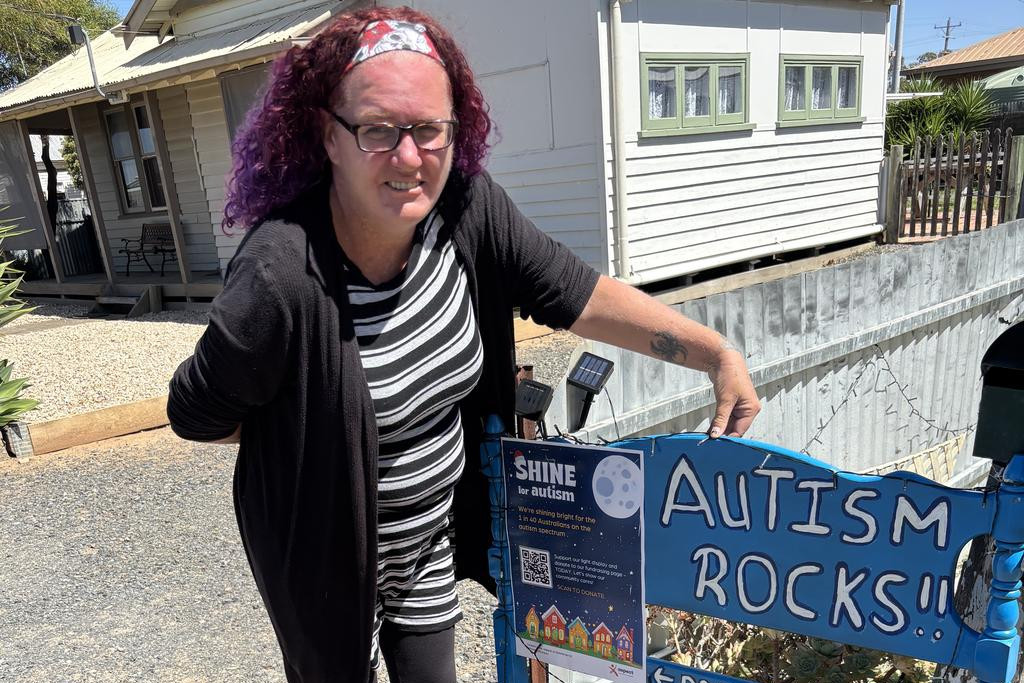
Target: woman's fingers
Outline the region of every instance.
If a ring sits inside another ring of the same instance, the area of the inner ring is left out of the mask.
[[[717,395],[716,391],[717,399],[716,413],[711,423],[708,433],[711,438],[717,438],[724,433],[728,433],[726,430],[733,421],[732,418],[733,410],[736,403],[736,398],[728,395]]]
[[[721,365],[710,373],[716,396],[716,413],[708,432],[712,439],[724,434],[731,436],[742,436],[749,428],[754,418],[760,411],[760,403],[745,366],[741,359],[737,363]]]

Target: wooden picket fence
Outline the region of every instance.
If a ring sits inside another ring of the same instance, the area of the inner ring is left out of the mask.
[[[917,139],[906,160],[902,145],[891,146],[888,161],[888,194],[886,224],[887,241],[929,239],[979,230],[1016,218],[1021,189],[1024,155],[1024,136],[1015,136],[1010,128],[959,137],[954,135]]]

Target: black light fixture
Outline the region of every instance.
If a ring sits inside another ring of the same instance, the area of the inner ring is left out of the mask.
[[[521,379],[518,384],[515,397],[515,413],[519,417],[536,422],[542,438],[547,438],[544,416],[552,401],[553,391],[552,387],[531,379]]]
[[[70,41],[75,45],[84,45],[88,42],[88,38],[82,26],[78,24],[71,24],[67,26]]]
[[[604,387],[614,368],[614,362],[585,351],[579,359],[567,378],[567,394],[570,416],[577,415],[576,419],[572,421],[571,431],[577,431],[585,425],[594,398]]]

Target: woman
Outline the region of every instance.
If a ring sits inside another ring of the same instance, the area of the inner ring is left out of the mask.
[[[289,682],[366,681],[383,655],[393,681],[454,681],[454,626],[459,617],[448,513],[458,523],[459,573],[491,586],[485,561],[489,537],[486,488],[476,458],[483,416],[497,412],[511,425],[514,387],[513,307],[537,321],[710,372],[719,402],[711,434],[743,434],[760,407],[741,356],[715,332],[685,319],[634,289],[598,274],[530,224],[481,168],[490,122],[466,60],[449,35],[429,17],[409,9],[376,8],[339,17],[305,47],[294,47],[276,62],[268,92],[236,141],[224,225],[248,228],[194,355],[182,364],[172,379],[168,409],[172,427],[185,439],[241,442],[233,489],[243,544],[279,640]]]

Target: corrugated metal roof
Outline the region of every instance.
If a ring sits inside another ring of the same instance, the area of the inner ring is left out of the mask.
[[[221,32],[190,38],[176,37],[159,44],[157,36],[138,35],[127,49],[122,39],[108,31],[96,38],[92,44],[101,88],[106,92],[148,81],[157,81],[171,74],[180,74],[232,61],[243,53],[250,56],[261,53],[272,53],[292,39],[305,36],[329,19],[340,5],[332,0],[303,10],[262,20]],[[11,118],[13,108],[64,96],[73,97],[77,94],[84,99],[99,99],[95,92],[87,55],[83,47],[16,87],[0,94],[0,120]]]
[[[1014,57],[1024,57],[1024,26],[996,36],[937,58],[927,62],[905,70],[909,72],[920,72],[937,70],[945,68]]]

